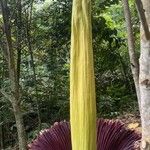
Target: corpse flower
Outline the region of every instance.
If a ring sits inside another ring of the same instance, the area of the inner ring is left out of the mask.
[[[139,148],[139,140],[141,139],[141,135],[136,132],[133,130],[127,129],[124,125],[124,124],[119,121],[116,121],[99,119],[98,121],[97,119],[97,150],[138,150]],[[31,150],[70,150],[72,149],[71,142],[70,125],[69,123],[64,121],[64,122],[55,123],[51,128],[41,131],[40,135],[30,144],[28,149]]]
[[[67,122],[63,122],[55,123],[54,126],[46,130],[42,131],[40,135],[29,145],[29,150],[97,150],[135,150],[139,148],[138,143],[141,137],[141,136],[134,131],[126,129],[122,123],[118,121],[106,120],[97,120],[96,124],[96,103],[95,82],[93,56],[92,35],[91,12],[91,0],[73,0],[72,11],[71,41],[70,70],[70,124]]]

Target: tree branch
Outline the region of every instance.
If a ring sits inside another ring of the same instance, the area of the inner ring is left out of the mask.
[[[5,95],[3,96],[11,102],[13,102],[11,100],[11,96],[6,93],[2,88],[0,91],[2,94],[3,95]]]
[[[137,9],[139,16],[139,17],[141,21],[142,25],[145,35],[146,39],[149,40],[150,40],[150,34],[148,25],[145,14],[145,10],[143,9],[143,5],[141,0],[135,0]]]

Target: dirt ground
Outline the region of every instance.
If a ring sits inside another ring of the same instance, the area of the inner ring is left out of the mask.
[[[125,125],[127,127],[131,129],[133,129],[139,132],[141,132],[141,123],[139,114],[131,114],[127,113],[129,114],[124,114],[116,118],[117,119],[121,120]]]

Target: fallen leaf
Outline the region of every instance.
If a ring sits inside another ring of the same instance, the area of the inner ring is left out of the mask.
[[[137,129],[135,128],[139,127],[139,123],[130,123],[128,126],[129,129]]]

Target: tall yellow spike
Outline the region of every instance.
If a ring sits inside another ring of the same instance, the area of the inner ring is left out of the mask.
[[[72,146],[72,150],[96,150],[96,111],[95,88],[94,70],[93,59],[92,38],[91,15],[91,0],[73,0],[72,19],[71,43],[71,57],[70,80],[70,112],[71,130]]]

